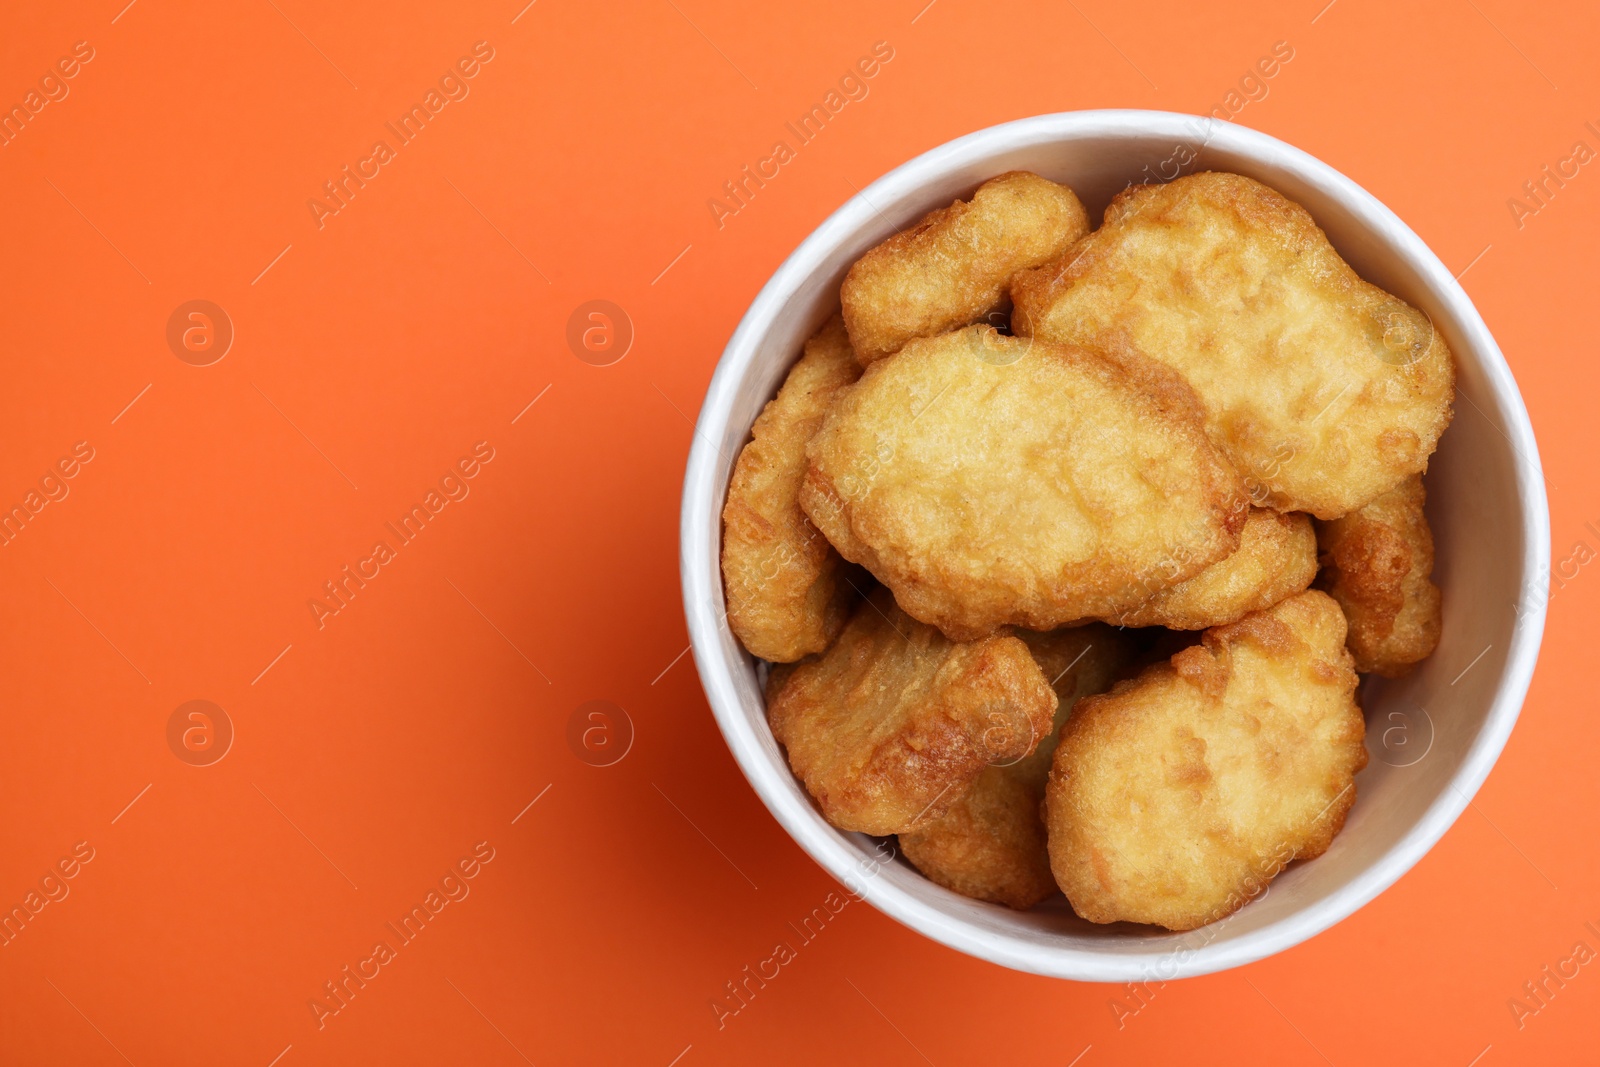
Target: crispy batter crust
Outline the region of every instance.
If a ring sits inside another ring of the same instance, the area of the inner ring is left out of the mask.
[[[1345,621],[1335,601],[1311,589],[1230,625],[1207,631],[1201,642],[1105,694],[1081,700],[1062,734],[1047,788],[1049,851],[1055,876],[1078,915],[1093,922],[1135,921],[1186,931],[1224,917],[1261,892],[1287,862],[1322,854],[1337,834],[1355,797],[1354,775],[1365,765],[1364,723],[1355,699],[1357,679],[1345,642]]]
[[[1256,181],[1234,174],[1200,173],[1162,185],[1131,187],[1112,201],[1101,228],[1047,266],[1018,274],[1012,283],[1015,333],[1091,346],[1125,339],[1186,377],[1205,407],[1207,432],[1245,477],[1257,505],[1333,519],[1364,505],[1423,469],[1452,413],[1454,366],[1450,351],[1424,314],[1362,279],[1342,260],[1306,210]]]
[[[1099,624],[1045,633],[1021,630],[1016,634],[1025,642],[1058,696],[1059,704],[1052,727],[1032,754],[1010,764],[988,766],[943,815],[899,836],[899,845],[907,859],[934,882],[963,895],[1025,910],[1058,891],[1050,866],[1041,808],[1046,780],[1059,733],[1072,706],[1081,696],[1105,691],[1133,657],[1133,642],[1127,634]]]
[[[723,514],[722,566],[730,627],[751,654],[771,661],[792,661],[824,649],[843,626],[854,593],[841,574],[842,560],[798,507],[797,496],[806,468],[805,449],[835,392],[860,376],[841,317],[836,314],[812,337],[775,398],[763,409],[735,466]]]
[[[1183,581],[1236,550],[1249,507],[1241,482],[1203,433],[1192,392],[1174,373],[1131,350],[1099,352],[1001,336],[988,327],[973,326],[940,337],[913,341],[894,357],[873,363],[859,382],[840,391],[807,450],[810,466],[800,493],[801,507],[846,559],[865,565],[914,617],[938,626],[953,639],[973,639],[1008,623],[1045,631],[1084,618],[1112,617],[1146,599],[1152,590]]]
[[[790,765],[834,827],[879,835],[904,832],[942,814],[992,761],[1011,762],[1031,753],[1050,728],[1058,699],[1024,643],[1014,636],[997,635],[967,644],[956,644],[900,611],[887,591],[878,588],[862,603],[828,652],[785,669],[776,687],[769,685],[768,716],[773,733],[786,750]]]
[[[1421,477],[1416,475],[1363,508],[1343,518],[1318,524],[1317,537],[1324,569],[1317,583],[1338,601],[1348,621],[1347,646],[1354,656],[1357,670],[1401,678],[1437,647],[1441,629],[1441,593],[1430,578],[1434,562],[1433,538],[1424,513],[1425,493]]]
[[[1019,170],[984,182],[969,202],[959,201],[928,214],[920,223],[872,248],[851,269],[841,288],[842,311],[858,358],[863,366],[899,350],[911,338],[931,336],[984,319],[988,313],[1006,308],[1010,280],[1017,271],[1050,261],[1089,231],[1087,213],[1071,189]]]
[[[1178,585],[1156,591],[1144,602],[1108,621],[1131,627],[1159,626],[1181,630],[1199,630],[1234,622],[1248,613],[1269,607],[1307,588],[1317,574],[1317,540],[1309,516],[1302,513],[1283,513],[1253,507],[1241,533],[1240,547],[1236,552]]]

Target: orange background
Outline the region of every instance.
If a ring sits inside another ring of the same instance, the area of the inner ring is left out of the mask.
[[[1313,941],[1250,968],[1160,987],[1136,1015],[1124,989],[1031,978],[963,957],[853,904],[720,1031],[710,1001],[836,887],[769,818],[724,749],[686,655],[676,559],[680,479],[699,403],[723,345],[768,273],[828,213],[890,167],[959,134],[1032,113],[1114,106],[1208,111],[1280,40],[1295,54],[1235,118],[1315,153],[1389,203],[1463,278],[1520,380],[1543,449],[1558,562],[1580,541],[1600,550],[1593,326],[1600,178],[1586,167],[1520,228],[1506,201],[1600,125],[1599,18],[1591,5],[1478,0],[1004,5],[955,0],[769,5],[673,0],[601,7],[558,0],[418,4],[101,2],[9,6],[0,35],[0,103],[22,98],[81,39],[95,55],[0,153],[5,239],[0,264],[0,507],[17,505],[80,440],[95,456],[1,553],[4,740],[0,747],[0,906],[18,905],[80,840],[95,854],[0,954],[0,1061],[9,1064],[682,1063],[1147,1063],[1166,1053],[1211,1062],[1525,1064],[1593,1061],[1600,968],[1586,967],[1520,1027],[1507,1002],[1600,925],[1593,685],[1600,579],[1587,567],[1553,597],[1544,653],[1521,722],[1477,802],[1424,861],[1372,905]],[[881,40],[895,50],[869,87],[720,230],[705,204]],[[481,440],[495,450],[469,487],[320,629],[308,605]],[[494,59],[320,229],[307,205],[480,40]],[[481,841],[494,860],[321,1029],[310,1002]],[[626,357],[604,368],[579,360],[564,339],[573,308],[597,298],[622,306],[636,333]],[[225,359],[197,368],[168,349],[167,318],[193,298],[220,304],[237,333]],[[221,762],[193,767],[168,747],[168,718],[194,698],[222,706],[237,734]],[[568,741],[569,719],[591,699],[625,708],[636,737],[619,763],[591,766]]]

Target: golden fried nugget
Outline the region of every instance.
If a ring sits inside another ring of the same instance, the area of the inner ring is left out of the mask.
[[[900,611],[886,590],[877,589],[860,605],[832,646],[823,655],[794,665],[768,695],[768,720],[793,769],[834,827],[879,835],[903,832],[943,813],[991,762],[1016,760],[1031,752],[1050,727],[1058,700],[1022,640],[1002,634],[965,644],[954,643]]]
[[[853,265],[841,288],[843,315],[861,365],[898,351],[911,338],[931,336],[984,319],[987,314],[1007,307],[1011,277],[1018,271],[1049,262],[1089,231],[1087,213],[1071,189],[1022,171],[1004,174],[981,185],[969,202],[957,201],[924,217],[919,224],[875,246]]]
[[[1110,354],[1001,336],[989,327],[974,326],[939,337],[912,341],[896,356],[872,364],[858,383],[840,391],[807,449],[810,466],[799,497],[804,511],[846,559],[862,564],[891,589],[904,610],[958,640],[977,638],[1006,623],[1045,631],[1086,618],[1111,617],[1148,597],[1152,581],[1179,583],[1234,551],[1249,508],[1242,483],[1206,438],[1191,391],[1168,369],[1131,351]]]
[[[841,318],[836,314],[806,343],[804,354],[791,370],[776,398],[769,402],[753,425],[753,438],[739,454],[723,511],[724,531],[721,560],[730,626],[747,650],[759,658],[788,662],[824,649],[843,626],[854,593],[841,574],[842,560],[799,509],[796,497],[806,469],[805,449],[835,392],[860,376]]]
[[[909,861],[934,882],[963,895],[1026,910],[1058,890],[1050,866],[1041,808],[1047,777],[1059,733],[1074,703],[1082,696],[1105,691],[1134,656],[1134,640],[1127,634],[1100,624],[1049,632],[1017,631],[1052,684],[1059,701],[1054,723],[1032,754],[1009,764],[988,766],[943,815],[899,836],[899,846]]]
[[[1441,593],[1430,577],[1434,562],[1434,541],[1424,513],[1425,493],[1421,477],[1414,476],[1360,510],[1333,521],[1318,524],[1317,534],[1324,569],[1317,583],[1338,601],[1348,621],[1347,647],[1353,653],[1357,671],[1401,678],[1437,648],[1441,627]]]
[[[1302,513],[1285,514],[1266,509],[1252,508],[1241,533],[1239,550],[1178,585],[1155,589],[1145,601],[1107,621],[1130,627],[1160,626],[1180,630],[1198,630],[1231,623],[1251,612],[1263,610],[1309,587],[1317,573],[1317,541],[1310,517]]]
[[[1092,922],[1134,921],[1185,931],[1225,917],[1258,894],[1289,861],[1317,857],[1330,846],[1355,798],[1354,774],[1366,764],[1363,718],[1354,696],[1358,681],[1345,645],[1345,620],[1335,600],[1310,589],[1262,612],[1205,633],[1202,641],[1105,694],[1081,700],[1062,734],[1047,787],[1046,814],[1052,870],[1077,914]]]
[[[1362,506],[1423,469],[1452,413],[1454,366],[1450,351],[1425,314],[1356,276],[1303,208],[1258,182],[1232,173],[1199,173],[1166,184],[1133,187],[1120,194],[1106,211],[1104,226],[1052,263],[1013,280],[1013,331],[1053,341],[1097,345],[1124,340],[1175,369],[1192,385],[1205,408],[1207,431],[1249,483],[1254,504],[1332,519]]]

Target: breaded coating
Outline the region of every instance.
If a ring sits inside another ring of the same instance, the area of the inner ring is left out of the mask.
[[[1363,717],[1355,699],[1357,679],[1345,642],[1345,620],[1335,600],[1310,589],[1262,612],[1205,633],[1202,641],[1105,694],[1081,700],[1062,734],[1047,788],[1048,850],[1056,879],[1078,915],[1093,922],[1134,921],[1185,931],[1225,917],[1254,897],[1292,860],[1312,858],[1327,850],[1355,799],[1354,775],[1366,764]]]
[[[736,463],[723,513],[722,567],[731,629],[751,654],[772,661],[791,661],[824,649],[843,626],[854,594],[840,572],[844,563],[798,507],[797,494],[806,470],[805,447],[837,389],[854,381],[860,374],[840,317],[837,313],[812,337],[775,398],[766,405]]]
[[[990,763],[1015,761],[1033,751],[1050,727],[1058,698],[1024,643],[1014,636],[998,635],[959,645],[901,612],[885,589],[877,589],[859,606],[836,641],[823,655],[794,665],[776,689],[769,686],[768,719],[776,739],[784,746],[792,770],[800,778],[828,821],[840,829],[883,835],[907,831],[942,814]]]
[[[982,184],[969,202],[959,201],[926,215],[918,224],[869,250],[851,269],[840,290],[844,316],[857,357],[863,366],[899,350],[912,338],[932,336],[984,319],[987,314],[1008,307],[1010,281],[1017,271],[1047,263],[1089,231],[1087,213],[1071,189],[1028,172],[1007,173]]]
[[[1317,584],[1337,599],[1348,621],[1347,646],[1354,656],[1357,671],[1401,678],[1437,647],[1441,629],[1441,593],[1430,577],[1434,563],[1434,543],[1424,512],[1425,492],[1420,476],[1415,476],[1349,516],[1316,525],[1323,569]]]
[[[1259,182],[1234,174],[1208,172],[1126,190],[1108,207],[1102,227],[1052,263],[1014,278],[1012,330],[1020,335],[1093,346],[1126,341],[1181,373],[1204,404],[1208,433],[1247,481],[1254,504],[1334,519],[1364,505],[1424,469],[1453,412],[1454,366],[1450,351],[1425,314],[1360,278],[1340,257],[1307,211]]]
[[[908,860],[935,883],[967,896],[1025,910],[1058,891],[1049,863],[1042,809],[1046,781],[1059,734],[1073,704],[1082,696],[1105,691],[1134,656],[1134,641],[1129,634],[1098,624],[1046,633],[1024,630],[1015,632],[1028,646],[1060,700],[1053,725],[1032,754],[1013,763],[993,765],[983,770],[967,791],[943,815],[899,836],[899,846]]]
[[[1178,585],[1154,590],[1147,600],[1107,621],[1130,627],[1160,626],[1180,630],[1198,630],[1231,623],[1251,612],[1263,610],[1309,587],[1317,574],[1317,541],[1310,517],[1302,513],[1285,514],[1253,507],[1241,532],[1239,550]]]
[[[768,706],[779,691],[781,691],[800,664],[814,661],[817,657],[813,655],[794,662],[783,662],[771,663],[768,670],[767,679],[763,689],[763,699]]]
[[[1043,631],[1088,618],[1112,617],[1147,598],[1153,583],[1179,583],[1236,550],[1249,507],[1241,481],[1205,436],[1192,393],[1175,374],[1132,351],[1105,353],[1002,336],[987,326],[974,326],[939,337],[912,341],[899,354],[871,365],[856,384],[840,391],[807,449],[810,466],[800,494],[801,507],[846,559],[862,564],[891,589],[904,610],[956,640],[973,640],[1009,623]]]

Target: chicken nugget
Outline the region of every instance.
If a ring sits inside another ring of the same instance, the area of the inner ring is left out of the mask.
[[[1192,393],[1174,373],[1132,351],[1110,354],[1002,336],[987,326],[974,326],[939,337],[912,341],[897,355],[870,365],[858,383],[840,391],[807,449],[809,468],[800,495],[801,507],[846,559],[866,566],[913,617],[938,626],[953,640],[974,639],[1008,623],[1041,631],[1130,609],[1148,596],[1154,583],[1177,584],[1236,550],[1249,507],[1241,481],[1204,435]]]
[[[1254,504],[1331,519],[1359,508],[1423,469],[1452,416],[1454,365],[1450,351],[1425,314],[1355,275],[1305,209],[1260,183],[1236,174],[1208,173],[1127,189],[1108,206],[1103,226],[1050,265],[1018,274],[1012,285],[1014,333],[1091,346],[1124,339],[1184,375],[1204,405],[1208,433],[1249,483]]]
[[[864,366],[903,347],[911,338],[931,336],[984,319],[988,313],[1007,307],[1009,282],[1018,270],[1042,265],[1063,252],[1090,230],[1085,210],[1071,189],[1020,170],[997,177],[981,185],[969,202],[957,201],[926,216],[917,225],[878,244],[853,265],[840,290],[844,317],[859,361]]]
[[[854,592],[841,573],[843,561],[798,507],[797,494],[806,469],[805,449],[835,392],[860,376],[840,315],[835,314],[808,343],[777,395],[755,420],[751,438],[738,457],[723,512],[722,566],[730,627],[751,654],[772,661],[791,661],[824,649],[843,626]]]
[[[1046,800],[1050,860],[1055,877],[1078,915],[1092,922],[1134,921],[1184,931],[1223,918],[1260,893],[1288,862],[1320,856],[1338,833],[1355,798],[1354,774],[1366,764],[1363,717],[1355,699],[1357,679],[1345,642],[1345,620],[1333,598],[1310,589],[1230,625],[1207,631],[1199,643],[1104,694],[1079,701],[1056,750]]]
[[[1415,476],[1351,515],[1316,525],[1323,569],[1317,583],[1338,601],[1348,621],[1347,647],[1353,653],[1357,671],[1401,678],[1437,647],[1441,629],[1441,591],[1430,579],[1434,561],[1434,541],[1424,513],[1425,491],[1420,476]]]
[[[1251,612],[1265,609],[1309,587],[1317,573],[1317,541],[1310,517],[1302,513],[1285,514],[1266,509],[1252,508],[1241,533],[1239,550],[1178,585],[1154,590],[1145,601],[1107,621],[1130,627],[1160,626],[1180,630],[1199,630],[1230,623]]]
[[[1033,753],[1013,763],[989,765],[943,815],[899,836],[899,846],[909,861],[934,882],[965,896],[1025,910],[1058,891],[1051,869],[1041,808],[1047,778],[1060,729],[1079,697],[1104,691],[1134,657],[1134,642],[1128,633],[1096,624],[1044,633],[1019,629],[1015,634],[1026,643],[1060,700],[1053,725]]]
[[[938,631],[903,614],[886,591],[878,588],[860,605],[832,646],[822,655],[787,668],[777,687],[769,686],[768,719],[776,739],[785,747],[790,765],[834,827],[877,835],[901,833],[943,813],[991,762],[1016,760],[1032,752],[1051,725],[1058,699],[1025,644],[1015,636],[997,635],[964,645],[948,641]]]

